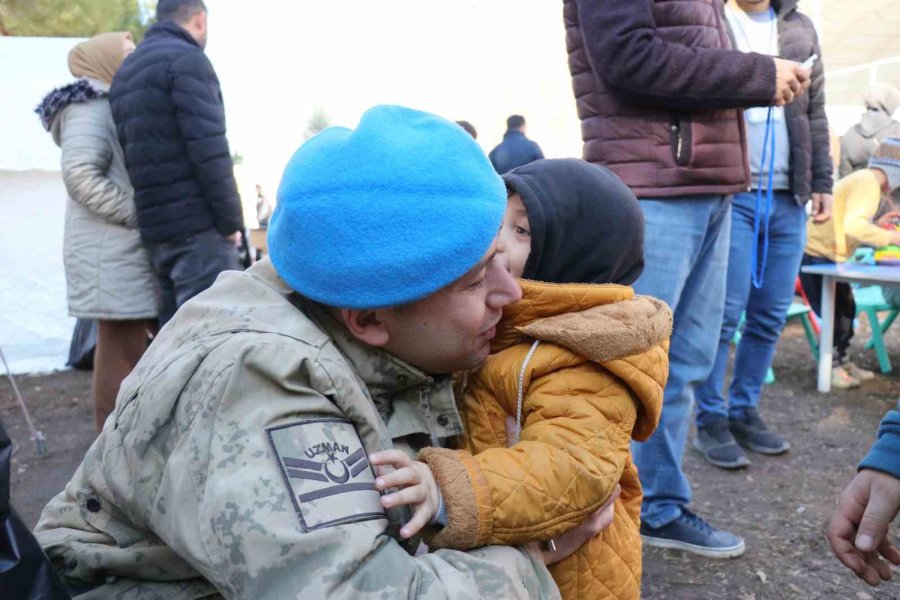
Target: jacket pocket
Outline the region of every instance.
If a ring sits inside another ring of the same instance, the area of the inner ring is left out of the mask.
[[[670,144],[674,161],[679,166],[686,166],[690,164],[692,156],[692,124],[691,119],[683,115],[672,115],[670,119],[669,132]]]

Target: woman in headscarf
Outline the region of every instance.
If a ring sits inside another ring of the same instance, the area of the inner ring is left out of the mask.
[[[134,367],[145,350],[158,313],[158,296],[154,274],[139,235],[132,189],[126,172],[123,153],[118,141],[107,97],[112,79],[125,58],[136,47],[129,32],[114,32],[99,35],[74,47],[68,57],[69,70],[77,81],[48,93],[36,110],[45,128],[62,151],[61,170],[68,193],[64,239],[64,258],[70,316],[98,320],[98,336],[94,362],[93,393],[96,426],[99,431],[114,407],[120,384]]]
[[[839,177],[843,178],[853,172],[867,167],[870,159],[881,142],[888,137],[900,137],[900,123],[891,116],[900,105],[900,91],[891,85],[879,84],[868,89],[863,96],[864,103],[867,110],[859,123],[851,128],[841,140]]]

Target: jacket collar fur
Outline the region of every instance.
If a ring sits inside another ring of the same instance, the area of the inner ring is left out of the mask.
[[[45,96],[34,111],[39,115],[44,129],[49,132],[56,116],[69,104],[83,102],[102,97],[108,94],[109,86],[99,81],[89,78],[83,78],[53,90]]]

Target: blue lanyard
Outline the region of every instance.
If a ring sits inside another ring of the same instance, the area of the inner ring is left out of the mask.
[[[762,154],[760,161],[760,174],[754,218],[754,229],[751,259],[751,269],[752,285],[759,290],[763,285],[768,256],[769,242],[769,226],[773,196],[773,179],[776,147],[775,132],[773,121],[773,114],[774,106],[770,106],[768,110]],[[770,151],[769,160],[768,177],[766,189],[766,200],[764,216],[761,217],[764,171],[763,167],[766,163],[767,149]],[[761,225],[761,219],[764,219],[763,230],[763,244],[761,265],[759,259],[759,236]]]

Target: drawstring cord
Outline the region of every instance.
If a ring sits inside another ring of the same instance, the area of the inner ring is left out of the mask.
[[[515,439],[513,443],[518,443],[521,436],[523,402],[524,394],[524,380],[527,368],[530,361],[539,345],[540,341],[536,339],[524,360],[518,378],[517,401],[516,428]]]
[[[757,290],[763,286],[768,256],[769,244],[769,226],[773,197],[773,180],[776,148],[775,129],[773,122],[773,116],[774,106],[770,106],[768,110],[763,145],[762,155],[760,161],[760,172],[754,219],[754,231],[752,244],[751,265],[752,284]],[[761,216],[762,206],[763,180],[765,176],[764,167],[769,149],[769,163],[764,216]],[[759,255],[759,237],[762,219],[763,236],[762,259],[760,264]]]
[[[524,360],[519,373],[517,391],[517,403],[516,426],[515,439],[507,445],[511,446],[519,442],[521,437],[522,423],[522,416],[524,392],[524,380],[528,365],[535,352],[540,344],[540,340],[535,340]],[[541,549],[545,552],[554,552],[558,549],[552,538],[541,543]]]

